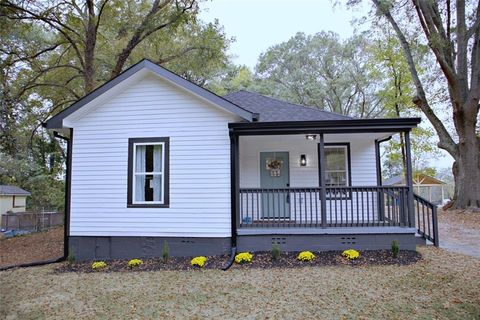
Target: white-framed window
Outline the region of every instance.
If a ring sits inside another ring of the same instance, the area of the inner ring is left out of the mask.
[[[349,144],[326,144],[324,148],[325,160],[325,181],[327,187],[337,187],[350,186],[350,165]]]
[[[169,138],[133,138],[129,140],[129,151],[128,206],[135,207],[165,207],[169,205],[168,185],[169,163]]]

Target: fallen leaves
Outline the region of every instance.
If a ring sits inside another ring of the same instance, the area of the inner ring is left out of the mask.
[[[29,235],[21,236],[5,239],[0,239],[0,267],[53,259],[61,257],[63,254],[63,226],[53,228],[47,231],[35,233]]]
[[[386,319],[421,318],[478,318],[480,314],[480,260],[449,252],[436,248],[419,248],[424,259],[411,265],[365,266],[353,268],[347,265],[315,266],[291,269],[285,268],[264,269],[258,268],[235,268],[225,272],[217,270],[193,271],[169,271],[97,273],[54,273],[55,266],[48,266],[13,270],[0,272],[0,302],[0,318],[76,318],[81,319],[104,318],[201,318],[214,319],[237,318],[256,318],[347,319],[356,318],[361,319],[382,318]]]

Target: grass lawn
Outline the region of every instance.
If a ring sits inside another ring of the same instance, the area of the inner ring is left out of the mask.
[[[82,274],[71,273],[53,274],[54,265],[0,272],[0,318],[5,319],[71,319],[178,318],[201,319],[227,319],[236,318],[259,319],[372,319],[480,319],[480,259],[465,256],[430,247],[418,249],[425,258],[420,262],[411,266],[327,267],[307,267],[299,269],[276,269],[230,270],[226,272],[214,270],[98,273]]]

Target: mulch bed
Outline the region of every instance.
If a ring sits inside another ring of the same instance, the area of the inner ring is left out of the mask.
[[[421,254],[415,251],[400,251],[397,257],[394,259],[390,250],[373,250],[371,251],[360,251],[360,257],[354,260],[349,260],[342,256],[340,251],[332,251],[314,252],[316,258],[311,261],[301,261],[297,260],[298,253],[293,252],[289,253],[282,253],[278,260],[272,260],[271,253],[267,252],[254,253],[253,262],[241,265],[235,264],[231,267],[236,269],[253,268],[296,268],[308,266],[341,266],[339,265],[356,266],[383,265],[407,265],[415,263],[421,259]]]
[[[140,259],[144,262],[139,267],[128,267],[128,260],[113,260],[105,261],[108,266],[99,270],[92,270],[91,266],[93,262],[71,263],[65,262],[55,269],[55,272],[59,273],[70,272],[80,272],[84,273],[99,272],[119,272],[142,271],[173,270],[192,270],[200,268],[191,266],[190,262],[192,258],[190,257],[171,257],[166,264],[163,260],[159,258]],[[220,269],[225,266],[230,256],[210,256],[203,269]]]
[[[421,259],[421,254],[415,251],[400,251],[397,257],[394,259],[390,250],[374,250],[372,251],[361,251],[359,259],[349,260],[341,256],[341,251],[336,251],[314,252],[316,258],[312,261],[307,262],[296,260],[298,252],[283,252],[277,261],[272,260],[271,252],[257,252],[253,253],[253,262],[239,265],[234,263],[230,269],[271,268],[299,268],[309,266],[338,266],[343,265],[356,267],[357,266],[384,265],[407,265],[415,263]],[[199,267],[191,267],[190,262],[191,258],[183,257],[171,257],[166,264],[160,259],[142,259],[143,264],[138,267],[130,268],[127,265],[129,260],[114,260],[106,261],[108,265],[106,268],[99,270],[92,270],[91,266],[92,262],[72,263],[63,263],[55,269],[55,273],[76,272],[84,273],[99,272],[119,272],[142,271],[171,270],[199,270]],[[220,269],[225,266],[230,256],[210,256],[203,269]]]

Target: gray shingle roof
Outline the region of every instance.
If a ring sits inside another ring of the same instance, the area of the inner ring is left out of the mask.
[[[30,194],[30,192],[24,190],[16,186],[6,185],[0,185],[0,195],[22,195],[29,196]]]
[[[314,108],[291,103],[266,96],[257,93],[244,90],[240,90],[226,95],[224,98],[237,105],[251,112],[259,114],[260,116],[258,121],[263,122],[288,121],[310,121],[333,120],[341,120],[356,119],[351,117]]]
[[[383,185],[388,186],[392,186],[398,184],[404,184],[404,177],[400,175],[396,176],[394,176],[390,178],[385,180],[383,183]]]

